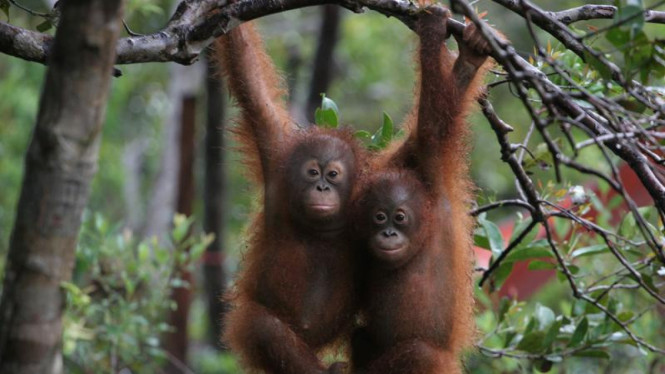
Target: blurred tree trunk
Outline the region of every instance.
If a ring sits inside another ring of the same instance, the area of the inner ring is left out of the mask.
[[[226,287],[226,275],[224,267],[224,246],[226,227],[227,184],[224,160],[224,115],[226,102],[221,78],[215,64],[210,57],[206,59],[207,67],[206,89],[207,93],[207,113],[205,143],[205,154],[204,229],[206,233],[213,233],[215,238],[204,254],[203,261],[209,322],[209,343],[217,348],[222,348],[220,338],[223,327],[223,318],[226,308],[222,297]],[[208,57],[213,53],[209,52]]]
[[[179,157],[180,151],[181,122],[183,107],[183,98],[196,95],[202,84],[203,71],[201,64],[186,66],[171,64],[170,70],[169,103],[170,113],[166,116],[163,131],[165,138],[158,175],[153,184],[145,215],[145,224],[142,231],[145,238],[154,236],[161,238],[169,231],[176,208],[178,188]]]
[[[286,46],[287,58],[285,68],[285,73],[288,92],[288,99],[289,111],[297,123],[304,123],[309,120],[304,114],[304,110],[302,100],[298,100],[297,96],[298,94],[299,75],[303,61],[300,44],[293,42]]]
[[[193,212],[193,204],[195,191],[194,178],[196,111],[196,96],[184,96],[182,100],[182,108],[180,121],[178,185],[176,212],[190,217]],[[177,308],[169,313],[169,324],[176,330],[166,335],[165,348],[169,355],[169,361],[166,368],[167,373],[179,374],[183,372],[183,367],[187,367],[188,335],[187,325],[191,300],[192,277],[190,273],[184,269],[176,269],[179,278],[185,281],[190,287],[181,287],[173,289],[171,299],[176,302]]]
[[[321,104],[321,98],[320,94],[326,92],[328,89],[332,78],[334,66],[334,52],[338,39],[340,20],[341,18],[340,7],[335,5],[326,5],[322,7],[322,19],[317,48],[310,85],[308,97],[305,109],[306,118],[313,123],[315,110]]]
[[[144,220],[144,215],[143,202],[141,190],[141,184],[142,170],[145,160],[145,152],[149,145],[148,140],[144,138],[134,140],[125,146],[122,159],[125,171],[125,182],[123,188],[125,204],[125,225],[133,232],[139,232]]]
[[[0,373],[61,373],[63,368],[61,353],[62,325],[61,317],[65,301],[61,282],[70,280],[74,261],[77,236],[80,228],[82,211],[87,203],[92,179],[96,171],[101,134],[115,53],[115,44],[121,28],[120,23],[122,4],[121,0],[64,0],[62,6],[62,18],[57,30],[41,99],[37,121],[26,156],[25,171],[15,226],[12,233],[0,309]]]

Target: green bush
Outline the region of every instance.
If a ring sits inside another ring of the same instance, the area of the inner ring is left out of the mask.
[[[190,286],[178,277],[178,269],[189,270],[212,240],[211,236],[188,236],[193,220],[180,215],[174,218],[174,226],[168,237],[162,243],[156,238],[140,241],[133,238],[132,233],[118,225],[112,225],[99,214],[86,214],[80,235],[73,280],[62,285],[67,297],[67,306],[63,320],[64,330],[63,345],[67,373],[96,373],[117,372],[126,367],[133,373],[153,373],[164,362],[165,354],[160,345],[160,340],[163,334],[172,330],[166,322],[167,312],[177,306],[169,297],[172,289]]]

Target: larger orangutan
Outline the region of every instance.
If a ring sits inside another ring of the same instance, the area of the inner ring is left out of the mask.
[[[439,7],[429,7],[418,20],[416,30],[420,38],[420,82],[419,97],[410,126],[415,128],[405,142],[395,151],[389,151],[384,165],[373,168],[380,170],[370,176],[358,203],[358,218],[359,232],[371,257],[365,287],[365,302],[366,326],[354,332],[352,361],[355,373],[385,374],[453,374],[461,372],[459,356],[461,350],[469,345],[473,331],[473,301],[471,277],[472,262],[471,241],[472,220],[467,212],[473,189],[468,174],[466,141],[468,132],[465,119],[470,103],[476,98],[486,56],[488,45],[472,24],[466,27],[464,36],[458,41],[460,53],[457,59],[445,47],[447,11]]]
[[[271,373],[298,374],[343,372],[344,364],[337,363],[326,368],[317,355],[322,349],[349,333],[357,306],[356,249],[348,228],[348,208],[364,156],[350,131],[322,129],[314,125],[300,130],[289,116],[281,100],[280,80],[269,58],[264,52],[260,38],[251,24],[243,24],[216,42],[219,58],[233,95],[241,108],[242,118],[236,130],[246,154],[250,157],[248,168],[263,188],[263,210],[254,222],[248,251],[231,297],[233,308],[228,315],[223,339],[240,357],[243,365],[247,370]]]

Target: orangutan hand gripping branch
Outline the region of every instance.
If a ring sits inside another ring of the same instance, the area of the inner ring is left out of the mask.
[[[467,155],[467,125],[464,120],[470,105],[478,94],[487,48],[483,38],[472,26],[467,26],[463,39],[459,41],[460,53],[456,60],[445,46],[447,10],[437,7],[428,7],[417,23],[417,32],[420,38],[420,92],[410,127],[415,127],[406,141],[395,151],[388,154],[384,165],[377,167],[380,171],[370,176],[361,196],[358,209],[359,232],[371,257],[364,295],[365,302],[366,326],[354,332],[352,361],[355,373],[436,374],[461,373],[459,357],[461,350],[469,345],[473,332],[473,316],[471,231],[473,224],[466,207],[472,196],[473,186],[468,176]]]
[[[236,132],[248,161],[248,167],[264,191],[263,211],[258,215],[251,229],[252,235],[242,271],[238,278],[231,299],[234,308],[227,316],[227,328],[222,339],[240,356],[245,369],[253,371],[290,374],[317,373],[341,373],[346,365],[338,362],[327,368],[316,355],[324,348],[348,335],[357,309],[356,255],[359,251],[348,229],[349,206],[364,157],[362,151],[349,130],[328,130],[313,126],[302,129],[296,127],[281,101],[280,80],[252,25],[244,23],[217,41],[216,48],[231,90],[241,109],[242,117]]]

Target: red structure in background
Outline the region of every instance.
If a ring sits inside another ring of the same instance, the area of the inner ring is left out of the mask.
[[[499,296],[506,296],[522,300],[528,298],[542,287],[553,278],[555,274],[555,270],[528,270],[528,260],[514,265],[512,272],[499,291]],[[619,170],[619,174],[627,193],[634,201],[638,206],[651,205],[653,201],[645,188],[642,184],[637,176],[628,165],[623,165]],[[491,253],[485,249],[475,248],[476,258],[480,267],[488,268]],[[616,195],[615,191],[611,190],[604,196],[601,195],[596,185],[586,186],[595,192],[602,202],[607,202]],[[512,223],[507,223],[499,226],[504,238],[510,238],[514,227]],[[615,209],[616,217],[621,219],[627,210],[626,204],[623,204]],[[562,206],[569,207],[571,203],[568,201]],[[541,232],[537,237],[541,237],[545,233]]]

